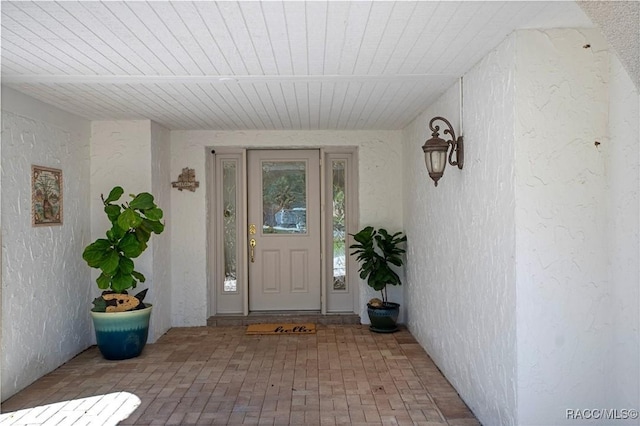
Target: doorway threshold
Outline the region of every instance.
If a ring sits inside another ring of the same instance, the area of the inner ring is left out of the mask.
[[[218,314],[210,317],[207,321],[207,326],[244,326],[254,324],[274,322],[283,323],[313,323],[327,325],[354,324],[361,324],[359,315],[352,313],[329,313],[324,315],[317,311],[259,311],[257,312],[252,312],[247,316],[236,314]]]

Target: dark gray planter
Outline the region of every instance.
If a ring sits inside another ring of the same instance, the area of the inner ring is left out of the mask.
[[[397,323],[397,317],[398,319],[400,305],[398,303],[388,302],[380,307],[375,307],[367,303],[367,310],[371,325],[369,327],[371,331],[381,333],[392,333],[398,330]]]

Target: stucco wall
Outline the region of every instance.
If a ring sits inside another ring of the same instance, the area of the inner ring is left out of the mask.
[[[464,77],[465,169],[460,172],[449,166],[438,188],[433,188],[419,154],[419,145],[428,137],[427,120],[436,115],[450,116],[457,130],[458,87],[451,89],[404,131],[405,224],[409,238],[407,299],[410,315],[410,329],[484,424],[552,425],[582,422],[567,418],[567,409],[610,408],[635,408],[638,404],[638,267],[639,261],[638,184],[638,92],[618,61],[614,57],[610,89],[609,52],[598,30],[518,31]]]
[[[638,92],[618,61],[613,58],[610,90],[609,57],[606,44],[597,30],[518,31],[464,77],[464,103],[465,168],[461,173],[449,166],[438,188],[433,188],[418,154],[419,145],[429,136],[426,127],[432,115],[449,115],[457,126],[457,86],[451,89],[404,131],[405,224],[409,238],[407,299],[410,313],[410,329],[484,424],[552,425],[582,422],[567,418],[567,409],[590,408],[635,408],[638,404],[638,258],[638,186]],[[466,270],[474,271],[473,286],[466,287]]]
[[[95,121],[91,123],[92,134],[91,139],[91,176],[92,240],[103,238],[110,224],[106,216],[101,198],[102,193],[106,197],[114,186],[121,186],[125,191],[120,201],[130,201],[129,195],[151,190],[151,170],[150,123],[147,119],[133,121]],[[148,249],[139,257],[135,261],[135,268],[149,280],[153,279],[152,249]],[[100,290],[94,285],[94,296],[100,295]],[[92,270],[92,276],[94,280],[99,274],[97,270]],[[153,247],[154,240],[152,236],[149,246]],[[147,288],[145,284],[136,290]],[[150,293],[148,302],[153,303]],[[156,313],[153,311],[151,323]]]
[[[149,191],[151,187],[151,174],[150,123],[147,119],[133,121],[92,121],[91,126],[92,131],[91,142],[91,203],[93,216],[92,227],[92,237],[97,238],[103,237],[109,222],[103,210],[103,205],[100,198],[101,194],[107,195],[112,188],[117,185],[122,186],[125,192],[121,200],[128,199],[128,194]]]
[[[460,394],[484,425],[516,424],[515,271],[514,165],[514,80],[515,37],[511,36],[464,76],[464,170],[448,166],[437,188],[429,177],[424,163],[421,146],[431,135],[427,125],[433,116],[443,116],[450,120],[456,132],[460,133],[459,86],[455,85],[403,132],[404,150],[405,225],[408,241],[406,300],[409,308],[409,329]]]
[[[82,250],[90,242],[89,175],[89,147],[90,125],[87,121],[3,87],[2,92],[2,226],[2,348],[1,353],[2,401],[71,358],[91,344],[92,332],[89,312],[91,293],[89,269],[81,258]],[[31,227],[31,168],[33,164],[63,169],[63,226]]]
[[[3,289],[2,277],[3,273],[2,264],[3,253],[4,249],[0,250],[0,307],[2,303],[2,287]],[[1,412],[2,390],[2,369],[1,367],[2,359],[0,356],[0,410]],[[0,311],[0,343],[2,340],[2,315]],[[2,242],[2,224],[0,220],[0,247],[3,247]],[[0,195],[0,219],[2,216],[2,198]],[[2,194],[2,177],[0,172],[0,194]],[[0,159],[1,157],[2,145],[0,142]],[[1,90],[0,92],[0,104],[2,99]],[[1,351],[1,345],[0,348]]]
[[[171,133],[172,143],[171,177],[175,180],[183,167],[194,168],[201,187],[195,192],[173,190],[171,200],[172,221],[175,225],[171,236],[172,258],[173,306],[173,326],[205,325],[208,314],[207,309],[206,245],[207,239],[206,208],[207,189],[205,175],[205,156],[210,154],[206,147],[235,146],[253,148],[273,147],[284,148],[332,146],[357,146],[359,150],[359,203],[360,225],[386,226],[390,229],[401,229],[402,225],[402,172],[401,132],[395,131],[274,131],[258,132],[175,131]],[[365,284],[361,284],[360,297],[362,307],[374,294]],[[389,293],[392,300],[403,303],[401,289],[395,288]],[[363,309],[361,316],[364,320],[369,321]]]
[[[151,122],[152,195],[154,195],[156,204],[162,208],[164,212],[165,231],[159,235],[154,235],[152,243],[153,267],[153,280],[150,292],[154,305],[154,316],[150,333],[154,342],[171,327],[171,294],[172,290],[171,279],[171,240],[172,224],[169,216],[171,212],[171,185],[170,168],[171,162],[170,131],[156,123]]]
[[[640,345],[639,334],[640,318],[639,314],[640,302],[639,282],[640,242],[639,238],[640,222],[640,213],[638,192],[640,184],[639,166],[640,162],[640,97],[637,89],[615,55],[611,55],[609,119],[609,138],[604,140],[601,146],[608,156],[606,165],[608,189],[607,207],[609,244],[608,254],[611,307],[611,322],[613,330],[609,337],[607,359],[607,380],[606,389],[610,389],[608,407],[630,408],[640,406]]]
[[[91,177],[92,239],[102,238],[110,225],[104,212],[100,196],[108,193],[116,185],[122,186],[125,192],[121,200],[130,200],[129,194],[136,194],[142,192],[152,192],[155,188],[159,190],[159,206],[166,210],[164,214],[170,212],[168,190],[171,182],[161,182],[168,177],[168,169],[161,170],[162,166],[168,167],[169,138],[167,131],[147,120],[133,121],[92,121],[91,154]],[[160,306],[154,306],[150,323],[149,342],[153,343],[159,336],[167,330],[170,316],[170,305],[168,301],[171,285],[165,281],[170,273],[170,266],[165,265],[161,267],[154,261],[154,254],[159,253],[158,262],[168,262],[168,245],[170,241],[169,231],[160,235],[153,235],[149,243],[149,247],[135,262],[136,270],[144,274],[147,280],[133,291],[139,291],[145,288],[150,288],[146,301],[155,305],[157,301]],[[156,273],[160,274],[158,289],[155,287]],[[100,293],[96,285],[94,291],[96,295]],[[93,279],[99,274],[94,270]]]
[[[606,197],[606,143],[596,147],[595,141],[606,139],[608,118],[608,51],[603,38],[597,30],[518,31],[516,55],[516,228],[518,388],[518,423],[522,425],[556,425],[564,422],[575,424],[576,420],[566,418],[566,408],[601,407],[604,401],[606,338],[610,321],[608,279]]]

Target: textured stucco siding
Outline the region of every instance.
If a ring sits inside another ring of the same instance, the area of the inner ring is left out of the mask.
[[[91,141],[91,177],[92,239],[103,238],[110,225],[109,221],[104,212],[104,208],[101,198],[102,193],[106,197],[114,186],[121,186],[125,191],[120,200],[124,202],[131,200],[129,195],[151,190],[151,160],[150,137],[150,122],[146,120],[130,121],[95,121],[91,123],[92,132]],[[148,280],[153,280],[152,249],[154,241],[152,237],[149,244],[150,249],[146,250],[142,255],[135,259],[135,269],[145,275]],[[92,276],[95,280],[99,274],[98,270],[92,270]],[[94,284],[94,292],[96,296],[100,294],[98,287]],[[141,290],[147,287],[146,284],[135,290]],[[151,324],[156,313],[155,309],[152,315]],[[147,301],[153,304],[153,299]]]
[[[174,131],[172,135],[172,157],[171,176],[177,177],[181,169],[188,166],[195,169],[201,187],[194,193],[187,191],[172,191],[172,221],[177,224],[172,234],[172,242],[173,322],[174,326],[205,325],[208,313],[207,304],[207,245],[206,200],[209,190],[206,186],[205,155],[211,155],[204,147],[291,148],[333,146],[358,146],[359,170],[359,225],[385,226],[391,229],[402,229],[402,164],[401,131],[274,131],[258,132]],[[360,306],[365,306],[365,302],[376,295],[362,282],[360,288]],[[393,288],[389,296],[402,304],[402,288]],[[364,310],[360,314],[364,321],[369,321]]]
[[[109,221],[103,210],[103,205],[100,198],[101,194],[107,195],[112,188],[117,185],[122,186],[125,192],[121,199],[125,201],[129,199],[129,195],[151,190],[151,160],[150,137],[150,123],[147,119],[133,121],[92,121],[91,126],[92,131],[91,140],[91,180],[92,238],[102,238],[109,225]]]
[[[169,174],[170,136],[167,130],[148,120],[135,120],[131,121],[92,121],[91,158],[92,238],[102,238],[109,225],[101,200],[101,194],[106,194],[116,185],[122,186],[125,192],[121,199],[123,202],[131,199],[129,194],[157,191],[159,205],[165,209],[165,223],[169,220],[170,204],[170,185]],[[171,292],[170,275],[170,230],[160,235],[152,235],[148,248],[141,256],[135,259],[135,269],[145,275],[147,281],[139,285],[133,292],[148,288],[149,292],[145,301],[154,305],[150,324],[149,343],[155,342],[170,326],[171,308],[169,301]],[[95,286],[95,292],[99,295],[99,290]],[[97,270],[92,273],[97,278]]]
[[[609,274],[613,333],[606,345],[610,351],[607,355],[607,380],[606,389],[610,389],[608,407],[640,407],[640,341],[639,337],[640,317],[639,265],[640,259],[640,212],[638,191],[640,186],[640,99],[638,90],[616,56],[611,54],[609,118],[609,139],[604,139],[602,147],[608,154],[607,173],[609,196],[607,203],[608,208],[609,262]],[[638,419],[630,424],[640,423]]]
[[[460,172],[448,166],[439,187],[434,189],[418,156],[419,145],[429,137],[426,127],[431,116],[445,115],[458,127],[458,87],[451,88],[404,132],[405,224],[409,238],[406,296],[410,328],[483,424],[549,425],[582,423],[567,417],[567,409],[638,407],[638,252],[638,184],[638,94],[621,64],[613,57],[609,77],[610,52],[598,30],[518,31],[464,76],[465,169]]]
[[[152,194],[154,195],[156,204],[163,209],[164,215],[165,230],[161,235],[152,235],[153,279],[149,286],[151,299],[154,305],[154,314],[151,331],[152,341],[156,340],[171,327],[171,294],[172,290],[171,279],[171,234],[173,224],[170,219],[171,207],[171,183],[170,168],[171,162],[170,131],[156,123],[151,122],[151,150],[152,172]]]
[[[2,401],[70,359],[92,343],[92,331],[89,313],[91,294],[91,279],[89,269],[81,258],[82,251],[90,239],[89,178],[89,150],[90,122],[3,87],[2,92],[2,287],[2,348],[1,353]],[[63,173],[63,226],[31,227],[31,164],[61,169]]]
[[[408,305],[410,330],[484,425],[516,424],[515,271],[514,167],[513,162],[515,39],[512,35],[464,76],[463,95],[465,161],[463,170],[448,166],[437,188],[428,176],[420,147],[431,135],[427,125],[433,116],[443,116],[450,120],[458,135],[460,128],[460,101],[458,84],[450,88],[441,98],[404,130],[404,217],[408,240],[406,300]]]
[[[566,419],[566,408],[601,407],[604,401],[606,335],[610,331],[607,256],[606,183],[606,143],[596,147],[596,141],[606,141],[608,119],[608,51],[603,38],[597,30],[544,30],[517,32],[516,77],[516,240],[518,351],[518,424],[525,425],[575,424],[576,420]]]

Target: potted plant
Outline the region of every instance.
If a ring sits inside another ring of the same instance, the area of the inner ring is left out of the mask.
[[[367,310],[371,324],[370,329],[375,332],[393,332],[397,330],[396,324],[399,312],[400,304],[387,301],[387,285],[401,285],[401,280],[398,274],[393,270],[392,265],[400,268],[403,264],[402,256],[405,252],[403,246],[407,239],[401,231],[391,234],[384,228],[376,229],[368,226],[355,234],[351,234],[357,243],[350,245],[350,249],[355,249],[352,253],[360,264],[360,278],[365,279],[370,287],[381,292],[382,299],[372,298],[367,305]]]
[[[145,276],[134,269],[134,259],[143,253],[152,234],[160,234],[164,229],[164,224],[160,222],[164,212],[155,204],[153,196],[146,192],[135,195],[131,194],[131,200],[122,204],[117,203],[125,191],[117,185],[111,191],[106,199],[101,195],[105,212],[112,226],[106,231],[106,238],[98,239],[86,247],[83,253],[83,258],[91,268],[98,268],[101,272],[96,281],[99,289],[103,290],[102,295],[94,300],[91,312],[98,346],[105,359],[128,359],[139,355],[147,341],[149,321],[152,306],[143,302],[147,289],[135,295],[129,295],[128,291],[136,287],[139,282],[145,282]]]

